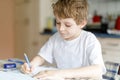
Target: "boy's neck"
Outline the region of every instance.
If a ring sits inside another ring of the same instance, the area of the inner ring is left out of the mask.
[[[82,30],[79,30],[81,31],[77,33],[76,36],[75,36],[71,38],[65,39],[65,40],[69,41],[75,39],[80,36]]]

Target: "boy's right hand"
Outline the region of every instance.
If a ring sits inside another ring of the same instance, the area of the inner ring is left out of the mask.
[[[27,63],[24,63],[21,67],[21,71],[26,74],[29,74],[33,72],[34,68],[31,64],[31,67],[29,67]]]

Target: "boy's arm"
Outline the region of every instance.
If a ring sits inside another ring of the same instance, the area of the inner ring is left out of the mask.
[[[35,57],[34,57],[30,63],[30,64],[35,66],[35,67],[43,64],[45,61],[41,56],[37,56]]]
[[[79,79],[84,78],[82,79],[86,78],[84,79],[88,78],[93,79],[101,79],[102,77],[102,70],[100,65],[92,65],[90,66],[78,68],[68,69],[64,69],[58,70],[60,69],[56,70],[47,70],[40,72],[36,75],[35,74],[34,78],[43,78],[47,79],[48,78],[49,80],[49,76],[51,78],[57,78],[55,79],[60,78],[68,79],[75,78],[81,78]]]
[[[86,78],[84,77],[93,78],[98,78],[102,77],[102,69],[100,65],[90,65],[92,66],[83,67],[79,68],[69,69],[60,70],[58,74],[65,78]]]

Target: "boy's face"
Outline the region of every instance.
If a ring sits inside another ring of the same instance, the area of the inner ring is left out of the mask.
[[[60,19],[57,17],[56,18],[56,26],[58,31],[65,40],[70,40],[74,39],[80,35],[81,29],[84,25],[77,25],[74,19],[70,18]]]

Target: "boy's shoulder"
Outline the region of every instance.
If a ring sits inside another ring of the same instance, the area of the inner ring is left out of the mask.
[[[57,32],[53,34],[50,38],[51,39],[60,39],[61,38],[59,32]]]
[[[96,41],[97,39],[97,38],[94,33],[91,33],[93,32],[83,30],[81,35],[82,37],[82,39],[90,41]]]
[[[95,36],[92,32],[88,31],[82,30],[82,35],[84,36],[88,36],[86,37],[91,36],[95,37]]]
[[[59,37],[61,35],[57,32],[55,33],[50,37]]]

